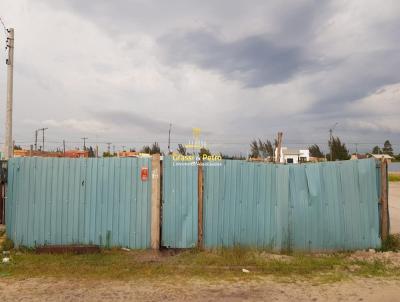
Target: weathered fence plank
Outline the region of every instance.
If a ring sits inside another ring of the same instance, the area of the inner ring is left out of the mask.
[[[30,247],[54,244],[95,244],[103,246],[123,246],[133,248],[150,248],[150,219],[151,177],[147,180],[141,180],[140,175],[142,168],[147,168],[151,174],[151,160],[143,158],[68,159],[62,158],[14,158],[9,161],[9,174],[7,212],[7,233],[17,246],[21,245]]]
[[[204,166],[204,247],[230,247],[238,245],[285,250],[322,251],[339,250],[347,250],[363,248],[376,248],[380,246],[378,199],[377,181],[376,162],[371,159],[363,160],[313,164],[291,165],[279,165],[247,162],[243,161],[222,161],[222,167]]]

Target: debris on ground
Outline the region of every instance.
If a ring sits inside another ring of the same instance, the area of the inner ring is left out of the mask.
[[[366,251],[357,251],[351,254],[348,259],[350,260],[357,261],[364,261],[371,262],[380,261],[387,262],[391,263],[394,267],[399,267],[400,269],[400,252],[395,252],[391,251],[381,252],[377,251],[373,252],[370,252],[370,250]]]
[[[11,260],[10,259],[9,257],[5,257],[2,259],[2,263],[7,263]]]

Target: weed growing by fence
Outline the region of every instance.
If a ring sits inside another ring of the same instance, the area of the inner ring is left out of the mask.
[[[382,241],[382,246],[381,250],[384,251],[400,251],[400,234],[390,234],[387,238],[387,239]]]
[[[377,260],[353,259],[350,254],[344,253],[316,255],[302,254],[283,255],[237,247],[233,249],[219,249],[211,251],[187,251],[176,254],[156,254],[152,251],[138,251],[124,252],[117,250],[111,250],[103,251],[99,254],[75,255],[70,254],[56,255],[37,254],[32,252],[13,252],[11,256],[11,262],[7,264],[0,264],[0,277],[26,278],[37,277],[46,277],[84,279],[93,280],[134,280],[138,279],[187,280],[191,278],[196,278],[212,280],[240,280],[257,279],[263,277],[271,277],[279,281],[298,280],[309,280],[320,283],[332,282],[356,276],[367,277],[371,276],[390,277],[400,277],[399,266],[395,266],[388,260]],[[242,273],[243,268],[247,269],[250,273]]]

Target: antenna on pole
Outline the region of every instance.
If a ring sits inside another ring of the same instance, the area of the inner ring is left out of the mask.
[[[38,133],[39,130],[37,130],[39,129],[35,130],[35,142],[34,147],[35,145],[35,151],[37,151],[37,147]]]
[[[84,137],[80,139],[84,140],[83,141],[83,149],[85,152],[86,148],[86,141],[88,138],[89,137]]]
[[[333,135],[333,131],[338,124],[338,122],[336,122],[329,130],[330,137],[329,141],[330,145],[330,161],[332,161],[333,145],[332,147]]]
[[[42,150],[44,153],[44,147],[45,137],[45,133],[44,135],[45,130],[49,129],[47,128],[42,128],[38,130],[42,131]]]
[[[172,125],[170,122],[169,126],[169,130],[168,141],[168,153],[171,154],[170,141],[171,135],[171,131]]]

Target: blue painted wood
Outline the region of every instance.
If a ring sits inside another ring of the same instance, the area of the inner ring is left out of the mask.
[[[241,245],[279,250],[324,251],[380,247],[378,202],[380,186],[379,168],[374,160],[365,160],[299,165],[279,165],[238,161],[222,161],[222,166],[204,166],[204,242],[206,247],[216,247]],[[16,245],[32,246],[47,244],[91,243],[106,246],[124,246],[132,248],[146,248],[150,246],[150,214],[151,178],[146,183],[140,180],[140,171],[143,166],[151,170],[151,161],[147,159],[108,158],[96,159],[16,158],[9,160],[9,179],[6,205],[7,233]],[[198,195],[197,188],[197,166],[174,166],[173,158],[166,156],[163,163],[162,245],[177,248],[188,248],[196,246],[197,240]]]
[[[223,161],[222,167],[206,166],[204,170],[204,242],[206,247],[229,247],[239,245],[280,250],[317,251],[350,250],[365,248],[379,248],[381,243],[379,232],[378,189],[380,180],[374,159],[363,160],[295,165],[279,165],[247,162],[243,161]]]
[[[168,156],[164,156],[163,163],[163,191],[162,198],[162,236],[161,245],[173,248],[188,248],[195,247],[197,243],[198,233],[198,175],[197,166],[175,166],[172,157]]]
[[[141,181],[140,172],[142,167],[148,168],[151,174],[151,160],[144,158],[110,158],[88,159],[44,158],[14,158],[9,161],[9,179],[7,197],[7,233],[17,246],[21,245],[31,247],[49,244],[98,244],[104,246],[123,246],[131,248],[148,248],[150,244],[150,224],[151,180]]]

